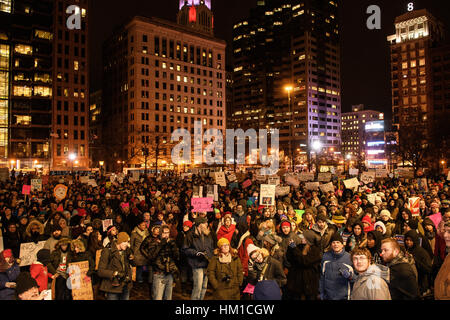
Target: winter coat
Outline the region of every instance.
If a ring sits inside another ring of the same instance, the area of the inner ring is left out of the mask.
[[[351,300],[391,300],[391,297],[388,284],[389,282],[389,269],[384,266],[375,264],[371,264],[367,270],[363,273],[358,275],[355,283],[354,283],[351,295]]]
[[[103,249],[101,255],[97,274],[102,279],[100,287],[100,290],[109,293],[122,293],[124,288],[127,287],[130,291],[132,287],[132,266],[134,266],[134,262],[129,260],[128,258],[132,253],[130,249],[120,252],[117,248],[116,242],[113,242],[110,248]],[[124,272],[124,277],[120,281],[119,286],[112,286],[115,271]],[[124,262],[122,265],[122,257]]]
[[[434,283],[434,291],[435,299],[438,300],[450,300],[450,253],[446,258],[438,273]]]
[[[199,234],[197,227],[192,228],[186,236],[185,241],[182,248],[183,252],[186,256],[189,264],[193,269],[203,268],[207,268],[210,259],[212,258],[215,245],[211,234],[207,235],[209,236]],[[197,256],[197,252],[206,252],[206,254],[204,255]]]
[[[341,272],[345,270],[353,272],[352,264],[350,254],[343,249],[342,252],[338,253],[331,251],[324,253],[321,263],[321,275],[319,285],[319,291],[321,296],[321,300],[346,300],[350,299],[351,284],[349,280],[343,277]]]
[[[234,249],[233,251],[230,263],[222,263],[217,252],[210,261],[207,271],[209,284],[210,284],[213,290],[213,294],[214,300],[240,300],[240,287],[243,281],[243,272],[241,263]]]
[[[84,251],[74,254],[76,253],[71,253],[70,261],[73,263],[87,261],[89,262],[89,267],[88,271],[86,275],[92,278],[92,277],[95,272],[95,261],[91,254],[89,252]]]
[[[321,235],[321,248],[322,252],[328,251],[330,246],[330,241],[331,237],[334,233],[334,229],[332,229],[328,226],[330,225],[326,225],[324,230],[320,230],[317,224],[317,223],[312,227],[311,231],[312,230],[318,234],[320,237]]]
[[[131,246],[130,247],[134,255],[134,261],[137,266],[143,266],[147,264],[147,260],[142,254],[140,250],[141,245],[145,238],[149,236],[149,232],[146,228],[143,232],[137,227],[135,227],[135,228],[131,234],[130,241]]]
[[[228,229],[225,225],[221,225],[217,232],[217,239],[220,240],[221,238],[225,238],[231,243],[232,238],[234,233],[236,229],[236,225],[232,223]]]
[[[410,237],[413,242],[413,246],[407,250],[413,255],[418,275],[418,282],[420,287],[423,292],[429,289],[430,285],[428,280],[428,276],[432,271],[432,260],[429,256],[425,249],[420,246],[418,233],[414,230],[409,230],[405,235],[405,239]]]
[[[305,256],[303,252],[305,245],[298,245],[294,248],[290,247],[287,248],[286,257],[290,265],[289,271],[287,277],[287,289],[300,297],[303,294],[308,297],[317,297],[319,290],[320,268],[321,259],[322,257],[320,248],[316,245],[310,246],[309,250]]]
[[[16,282],[17,277],[20,273],[20,268],[15,262],[11,267],[4,272],[0,272],[0,300],[15,300],[15,289],[13,288],[8,288],[5,286],[7,282]]]
[[[48,272],[48,267],[43,265],[40,263],[35,263],[30,266],[30,271],[31,277],[35,279],[39,287],[39,292],[41,292],[48,289],[48,280],[52,278],[52,274]]]
[[[44,225],[37,220],[32,220],[28,225],[25,232],[25,236],[23,242],[23,243],[27,243],[32,242],[37,243],[41,241],[45,241],[49,238],[48,237],[44,235]],[[35,236],[34,237],[31,233],[31,227],[36,224],[39,226],[39,235]]]
[[[367,248],[370,252],[372,256],[372,263],[375,264],[382,264],[383,261],[381,257],[381,242],[383,238],[383,236],[380,232],[376,231],[369,231],[367,235],[372,234],[374,239],[375,239],[375,245],[372,249],[367,246]]]
[[[153,272],[161,273],[166,274],[174,274],[179,271],[175,264],[179,259],[179,250],[174,240],[168,239],[170,240],[165,239],[158,242],[154,240],[148,250],[149,261],[152,261],[151,265],[153,266]]]
[[[389,288],[391,295],[392,300],[417,300],[419,297],[419,291],[417,279],[412,266],[408,261],[403,252],[400,252],[398,256],[393,259],[388,265],[390,272],[390,281]]]
[[[283,270],[281,263],[273,257],[267,256],[261,264],[255,262],[249,261],[248,282],[253,285],[256,285],[259,281],[266,280],[275,280],[280,288],[286,285],[287,281],[286,276]],[[263,276],[262,274],[263,269],[267,265],[266,271]]]

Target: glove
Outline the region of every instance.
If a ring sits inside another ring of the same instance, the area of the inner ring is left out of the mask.
[[[292,248],[296,248],[297,244],[296,246],[296,243],[293,241],[289,243],[289,247]]]
[[[340,270],[341,275],[345,278],[348,279],[352,278],[353,274],[352,272],[346,269],[342,270]]]

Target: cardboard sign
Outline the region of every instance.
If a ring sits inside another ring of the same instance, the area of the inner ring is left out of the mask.
[[[318,182],[307,182],[305,185],[306,190],[317,190],[318,192],[319,188],[320,183]]]
[[[217,184],[223,187],[226,187],[227,184],[226,183],[225,173],[223,172],[215,172],[215,180],[216,184]]]
[[[98,250],[96,252],[95,266],[95,270],[98,270],[99,262],[101,257],[102,249]]]
[[[275,203],[276,186],[275,185],[261,184],[260,187],[260,205],[274,205]]]
[[[21,261],[19,267],[28,266],[35,262],[37,259],[36,255],[39,250],[43,249],[45,242],[46,241],[41,241],[36,244],[34,242],[26,243],[22,243],[20,246],[19,256]]]
[[[212,211],[212,207],[214,199],[212,198],[191,198],[191,202],[192,208],[193,206],[192,212],[208,212]]]
[[[23,185],[22,190],[22,194],[26,195],[30,195],[31,193],[31,185]]]
[[[346,188],[348,189],[352,189],[356,188],[360,186],[360,184],[357,178],[354,178],[346,180],[343,181]]]
[[[321,182],[327,182],[331,181],[332,175],[332,174],[328,172],[326,173],[322,173],[322,172],[318,174],[318,181]]]
[[[301,172],[299,175],[299,181],[305,182],[308,181],[314,181],[315,177],[314,179],[314,173],[306,172]]]
[[[417,217],[420,216],[420,198],[418,197],[408,198],[409,209],[411,212],[413,217]]]
[[[93,297],[92,281],[87,281],[87,273],[89,270],[89,261],[80,261],[82,262],[70,263],[68,269],[69,277],[72,290],[72,294],[73,300],[83,301],[90,300],[94,300]]]
[[[332,182],[328,182],[330,183],[324,184],[319,186],[319,188],[323,193],[334,192],[334,186]]]
[[[359,169],[351,168],[349,170],[349,175],[353,176],[357,176],[359,172]]]
[[[245,181],[244,181],[242,185],[243,188],[248,188],[252,183],[253,182],[249,179]]]
[[[375,174],[376,178],[387,178],[389,174],[389,171],[386,169],[376,169],[376,170]]]
[[[268,177],[268,182],[267,184],[271,185],[275,185],[275,186],[279,185],[281,181],[280,177],[276,176],[274,177]]]
[[[38,192],[42,191],[42,180],[40,179],[32,179],[31,182],[31,190],[34,191],[38,191]]]
[[[375,181],[375,172],[363,172],[360,178],[362,182],[366,185]]]
[[[288,186],[283,186],[277,185],[275,191],[276,196],[284,196],[289,194],[290,192],[290,187]]]
[[[286,177],[286,184],[294,186],[296,189],[299,185],[299,180],[294,176],[290,175]]]
[[[54,197],[59,201],[63,200],[66,196],[67,195],[68,187],[64,185],[60,184],[58,184],[54,189]]]
[[[104,219],[106,220],[102,220],[103,233],[104,232],[106,232],[108,227],[113,225],[113,220],[111,219]]]

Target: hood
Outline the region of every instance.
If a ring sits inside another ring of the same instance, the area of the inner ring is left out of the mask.
[[[31,237],[31,230],[32,226],[37,225],[39,226],[39,232],[41,235],[44,234],[44,226],[40,221],[36,220],[32,220],[28,225],[25,231],[26,236]]]
[[[62,239],[58,241],[55,245],[55,250],[58,250],[59,249],[61,245],[66,244],[70,245],[69,246],[69,250],[70,249],[71,241],[69,238],[62,238]],[[84,249],[84,245],[83,243],[83,247]],[[76,239],[75,241],[77,241]]]
[[[71,249],[71,250],[75,252],[75,248],[78,247],[80,251],[78,252],[82,253],[86,251],[86,249],[84,243],[80,240],[74,240],[70,243]],[[64,240],[63,238],[62,240]],[[59,242],[58,243],[59,245]]]
[[[385,224],[381,221],[379,221],[375,223],[374,227],[375,229],[379,226],[383,229],[383,233],[382,233],[383,235],[386,234],[387,229],[386,228]]]
[[[417,232],[414,230],[409,230],[405,235],[405,241],[407,237],[411,238],[412,242],[413,240],[413,245],[412,249],[413,249],[420,246],[419,240],[419,236]]]
[[[367,234],[367,235],[372,234],[375,240],[375,247],[371,249],[369,248],[368,248],[371,252],[372,254],[372,251],[379,251],[381,248],[382,235],[379,231],[375,231],[369,231]]]
[[[390,279],[390,272],[388,267],[381,265],[375,264],[371,264],[367,270],[367,271],[362,274],[358,276],[358,279],[362,279],[362,281],[367,281],[369,277],[374,276],[380,277],[381,278],[388,283],[389,283]]]

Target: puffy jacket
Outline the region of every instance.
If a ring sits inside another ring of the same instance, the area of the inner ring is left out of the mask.
[[[199,234],[198,230],[196,227],[187,233],[182,249],[187,258],[189,265],[194,269],[203,268],[207,268],[209,261],[213,256],[214,247],[214,243],[211,233],[207,236]],[[205,255],[196,256],[198,252],[205,252]]]
[[[240,287],[243,281],[243,272],[241,262],[234,251],[230,263],[225,263],[221,262],[219,257],[217,254],[211,259],[207,270],[209,283],[214,290],[213,295],[215,300],[240,300]]]
[[[422,291],[423,292],[429,289],[430,285],[428,280],[428,276],[432,271],[432,260],[424,248],[421,247],[419,241],[419,234],[414,230],[409,230],[405,235],[405,239],[409,238],[413,241],[413,246],[407,250],[414,256],[415,264],[417,269],[418,277],[418,282]]]
[[[140,247],[145,238],[149,236],[149,234],[148,230],[141,231],[138,227],[135,227],[135,228],[131,234],[130,240],[131,248],[135,258],[135,264],[138,266],[143,266],[147,264],[147,260],[146,259],[142,254],[140,250]]]
[[[8,282],[16,282],[16,280],[20,272],[20,268],[15,262],[11,267],[4,272],[0,272],[0,300],[15,300],[15,289],[13,288],[8,288],[4,286]]]
[[[351,300],[391,300],[391,297],[388,284],[389,282],[389,269],[386,267],[381,265],[371,264],[367,270],[367,271],[362,274],[358,275],[355,283],[354,283],[351,295]]]
[[[31,276],[35,279],[39,287],[39,291],[41,292],[48,289],[48,279],[52,279],[52,274],[48,272],[48,268],[40,263],[35,263],[30,266],[30,272]]]
[[[419,292],[417,278],[413,268],[403,253],[404,252],[400,252],[398,256],[393,259],[388,265],[390,269],[390,280],[389,289],[391,294],[392,300],[417,300],[419,297]]]
[[[342,249],[342,252],[337,254],[332,251],[324,253],[321,264],[321,275],[319,285],[319,290],[322,300],[346,300],[350,299],[351,285],[350,280],[346,279],[342,274],[342,271],[346,271],[353,272],[352,264],[349,253]]]

